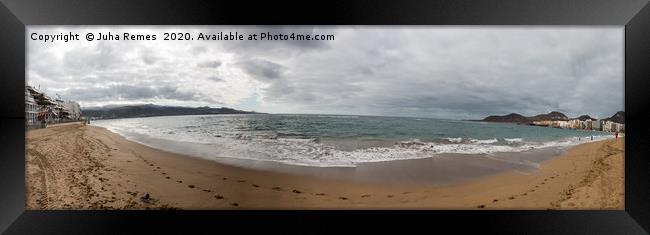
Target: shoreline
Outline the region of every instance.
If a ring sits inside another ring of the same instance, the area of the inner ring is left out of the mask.
[[[623,138],[606,140],[579,145],[567,150],[564,154],[543,161],[539,169],[525,174],[511,171],[492,174],[463,182],[441,186],[361,182],[250,169],[227,165],[195,157],[166,152],[134,142],[103,128],[80,125],[53,126],[45,129],[27,131],[27,209],[34,209],[229,209],[512,209],[623,209]],[[140,199],[146,193],[150,195],[150,199]]]

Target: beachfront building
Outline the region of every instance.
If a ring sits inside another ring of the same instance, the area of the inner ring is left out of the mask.
[[[580,129],[582,126],[582,121],[578,119],[572,119],[570,120],[569,120],[567,124],[568,128],[575,129]]]
[[[71,120],[79,120],[81,116],[81,112],[80,105],[76,102],[72,101],[68,101],[64,103],[64,105],[67,110],[69,115],[68,118]]]
[[[42,92],[38,89],[27,85],[27,89],[30,93],[35,101],[37,105],[37,122],[42,122],[51,123],[56,121],[58,117],[58,112],[57,114],[55,107],[56,103],[48,96]]]
[[[37,108],[38,110],[37,104],[33,97],[29,91],[26,86],[25,93],[25,117],[26,125],[28,126],[32,126],[37,124]]]
[[[603,131],[609,132],[613,132],[613,130],[615,129],[615,125],[613,129],[612,126],[614,123],[615,122],[608,121],[604,121],[603,124]]]
[[[592,130],[599,131],[603,130],[602,129],[602,124],[601,126],[602,120],[597,120],[592,122]]]
[[[77,102],[71,101],[65,101],[59,97],[55,99],[52,98],[40,90],[30,86],[26,86],[26,101],[30,95],[35,103],[35,122],[39,123],[43,122],[48,123],[56,123],[74,120],[80,120],[81,116],[81,111],[80,106]]]
[[[567,128],[568,124],[568,121],[562,120],[541,120],[537,121],[533,121],[532,124],[538,126],[542,126],[560,128]]]
[[[59,98],[55,99],[55,105],[53,111],[57,114],[56,121],[59,122],[70,119],[70,113],[67,107],[66,106],[65,101],[64,101]]]
[[[608,120],[607,120],[603,122],[602,129],[603,131],[612,132],[624,132],[625,130],[625,124],[618,123]]]

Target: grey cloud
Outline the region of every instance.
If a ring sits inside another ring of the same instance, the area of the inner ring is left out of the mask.
[[[74,50],[68,52],[64,55],[63,62],[64,66],[69,70],[93,69],[98,70],[105,70],[113,68],[120,65],[123,61],[121,57],[121,53],[118,53],[113,50],[114,46],[110,43],[104,42],[99,42],[94,49],[84,48],[77,48]]]
[[[520,113],[526,116],[558,110],[570,116],[586,114],[603,118],[623,109],[623,28],[601,27],[406,27],[265,27],[213,27],[195,29],[202,32],[285,33],[336,34],[336,41],[281,41],[197,42],[193,44],[164,44],[164,49],[175,56],[166,55],[160,50],[144,50],[145,46],[120,42],[74,48],[63,53],[63,59],[58,59],[58,53],[45,48],[29,47],[29,79],[56,92],[62,92],[81,101],[164,99],[177,100],[180,104],[194,102],[214,103],[229,98],[223,91],[231,90],[241,94],[258,93],[257,111],[268,112],[334,113],[384,115],[400,114],[448,118],[474,119],[494,114]],[[137,51],[137,60],[121,55],[125,52]],[[246,79],[238,79],[243,74],[264,83],[251,83]]]
[[[73,100],[96,101],[127,100],[150,99],[169,99],[185,101],[191,100],[195,98],[195,94],[188,92],[179,90],[178,88],[170,86],[155,87],[141,86],[122,84],[112,85],[106,87],[95,87],[82,89],[78,88],[68,89],[62,94],[63,96]]]
[[[218,82],[222,82],[225,81],[221,78],[217,76],[211,76],[207,77],[207,79]]]
[[[281,65],[267,60],[261,59],[251,59],[249,60],[241,61],[237,63],[238,66],[255,79],[259,80],[264,81],[272,80],[280,78],[285,71],[287,71],[285,67]]]
[[[198,63],[198,65],[197,66],[201,68],[216,68],[220,66],[221,66],[222,62],[220,61],[203,61],[205,62]]]
[[[223,44],[224,49],[233,52],[237,55],[245,58],[253,56],[271,56],[275,55],[292,56],[313,52],[317,52],[329,49],[331,49],[331,41],[301,40],[247,40],[234,43],[227,43]],[[263,33],[274,35],[278,34],[289,35],[293,34],[297,35],[332,34],[336,34],[336,28],[331,27],[319,28],[308,26],[251,26],[247,27],[225,28],[218,28],[209,32],[213,33],[224,32],[238,32],[246,35],[257,34],[258,38]]]
[[[208,49],[204,46],[195,46],[191,48],[191,50],[192,54],[197,55],[205,53],[207,50]]]
[[[156,63],[158,61],[162,59],[162,58],[158,56],[154,50],[150,48],[142,48],[140,51],[140,56],[143,62],[148,65],[152,65]]]

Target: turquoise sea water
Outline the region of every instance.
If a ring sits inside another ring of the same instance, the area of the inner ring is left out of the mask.
[[[213,157],[245,159],[277,162],[294,165],[321,166],[354,166],[358,163],[434,157],[439,154],[452,153],[487,155],[502,152],[521,152],[547,148],[563,148],[586,142],[611,138],[611,134],[593,131],[562,129],[511,124],[424,118],[327,115],[219,115],[173,116],[106,120],[94,121],[94,125],[105,127],[130,139],[161,149],[209,158]]]

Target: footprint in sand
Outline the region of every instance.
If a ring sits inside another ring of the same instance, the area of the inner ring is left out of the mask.
[[[303,193],[300,191],[295,189],[291,192],[298,194]]]
[[[252,187],[257,187],[255,188],[259,187],[260,187],[260,186],[256,184],[252,184]]]
[[[281,187],[273,187],[272,190],[279,191],[283,190],[282,189]]]
[[[224,199],[224,197],[220,195],[215,195],[214,197],[217,199],[222,200],[220,199]]]
[[[239,204],[235,202],[230,204],[233,206],[238,207],[239,205]]]
[[[226,180],[229,179],[225,177],[221,179]]]
[[[342,200],[346,200],[349,198],[344,197],[340,197],[338,199]]]
[[[485,208],[485,205],[478,205],[477,208]]]
[[[387,195],[388,198],[392,198],[394,196],[392,195]]]
[[[188,185],[189,188],[195,188],[195,185]]]
[[[178,183],[183,183],[183,181],[179,180],[180,181],[175,181]]]
[[[511,196],[507,199],[512,200],[516,198],[513,196]]]
[[[368,194],[365,194],[360,196],[363,198],[366,198],[372,196]]]
[[[168,176],[164,177],[167,179],[170,179],[170,177]]]
[[[324,196],[328,194],[322,193],[318,193],[314,195],[320,196]]]
[[[500,201],[498,199],[494,199],[492,202],[494,203]]]
[[[203,189],[202,191],[210,193],[211,192],[213,192],[211,190],[207,189]]]

